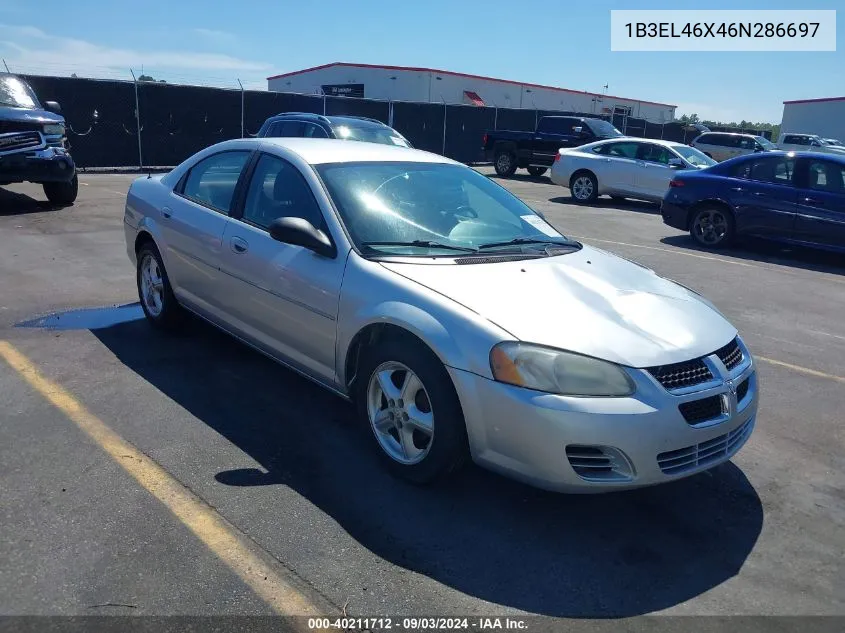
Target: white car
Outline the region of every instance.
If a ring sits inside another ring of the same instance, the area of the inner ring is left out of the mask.
[[[633,198],[658,202],[662,200],[676,171],[683,169],[699,169],[715,165],[716,161],[694,148],[680,143],[660,140],[633,138],[622,138],[595,142],[575,148],[560,149],[552,166],[551,180],[556,184],[568,187],[574,200],[583,203],[594,201],[599,195],[607,194],[614,198]]]
[[[811,151],[841,155],[845,154],[845,147],[830,144],[817,135],[809,134],[794,134],[786,133],[781,135],[780,139],[778,143],[778,148],[785,151]]]
[[[710,157],[718,161],[722,161],[748,154],[777,150],[777,146],[763,136],[749,134],[720,132],[706,132],[694,139],[690,145]]]

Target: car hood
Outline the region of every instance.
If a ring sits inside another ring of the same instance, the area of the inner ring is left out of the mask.
[[[709,354],[731,341],[737,334],[736,330],[714,306],[699,295],[639,265],[595,248],[584,246],[580,251],[560,256],[509,262],[452,265],[382,262],[384,267],[452,299],[491,321],[520,340],[577,352],[633,367],[646,367],[679,362]]]
[[[64,123],[64,118],[54,113],[40,109],[33,109],[5,106],[0,106],[0,121],[8,121],[38,123],[44,124],[53,123]]]

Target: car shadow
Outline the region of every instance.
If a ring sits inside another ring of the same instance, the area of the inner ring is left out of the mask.
[[[601,208],[609,208],[656,215],[660,215],[660,207],[658,204],[644,201],[628,199],[622,200],[615,200],[609,197],[600,197],[591,203],[581,205],[577,203],[569,196],[558,196],[549,199],[549,202],[560,204],[566,204],[582,206],[586,208],[596,207]]]
[[[745,237],[731,247],[717,252],[727,256],[757,262],[788,266],[818,272],[845,275],[845,254],[799,246],[787,245],[764,239],[749,237]],[[707,249],[698,245],[689,234],[666,236],[660,240],[665,245],[713,255],[713,250]]]
[[[176,335],[155,332],[143,319],[123,322],[91,332],[125,365],[254,459],[264,469],[246,468],[219,472],[215,480],[232,487],[285,485],[293,489],[331,517],[358,542],[379,557],[481,600],[542,615],[588,618],[639,615],[684,603],[737,575],[760,535],[764,517],[760,499],[742,471],[730,462],[692,478],[654,488],[595,496],[560,495],[534,489],[471,466],[449,483],[435,487],[416,487],[390,476],[378,462],[368,430],[355,423],[352,406],[207,325],[192,319],[189,331]]]
[[[0,216],[7,216],[54,210],[62,207],[53,204],[46,200],[37,200],[25,194],[10,191],[0,186]]]
[[[535,176],[525,173],[516,173],[509,177],[503,177],[494,173],[490,174],[485,174],[488,178],[500,181],[510,181],[508,180],[536,183],[552,184],[550,179],[548,169],[542,176]]]

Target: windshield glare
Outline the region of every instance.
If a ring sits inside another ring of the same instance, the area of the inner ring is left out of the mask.
[[[755,139],[759,144],[763,146],[764,149],[768,150],[772,150],[777,149],[775,144],[774,144],[764,137],[760,136],[756,136]]]
[[[0,105],[33,109],[40,108],[40,104],[33,90],[24,82],[16,77],[0,77]]]
[[[692,147],[679,145],[671,148],[676,152],[688,163],[696,167],[706,167],[717,164],[717,161],[707,156],[697,149]]]
[[[341,125],[334,128],[335,135],[340,139],[361,141],[406,147],[410,147],[408,141],[397,132],[391,128],[371,126],[361,127],[353,127],[345,125]]]
[[[598,120],[594,121],[590,121],[589,124],[593,131],[597,136],[616,137],[620,137],[624,135],[609,122],[602,120]]]
[[[316,169],[324,182],[355,245],[364,251],[377,250],[383,254],[419,256],[454,256],[455,252],[433,246],[395,245],[366,245],[371,242],[437,242],[444,245],[474,249],[481,245],[521,238],[570,243],[520,200],[506,190],[470,168],[458,164],[404,163],[345,163],[318,165]]]

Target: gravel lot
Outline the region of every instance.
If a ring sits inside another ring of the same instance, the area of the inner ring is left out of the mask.
[[[735,323],[758,360],[762,394],[757,429],[733,462],[673,485],[602,496],[562,496],[534,490],[472,467],[447,488],[419,489],[390,478],[380,467],[347,404],[199,322],[181,335],[160,335],[139,318],[133,270],[126,257],[122,228],[123,199],[133,175],[81,175],[80,197],[72,208],[51,209],[38,186],[18,185],[0,191],[0,336],[93,414],[219,513],[254,547],[315,594],[353,615],[478,615],[526,613],[575,618],[649,614],[845,614],[845,413],[845,261],[829,255],[750,243],[724,254],[699,251],[687,236],[664,225],[654,204],[601,201],[591,208],[571,205],[568,190],[526,176],[501,181],[569,236],[637,261],[706,295]],[[269,614],[269,606],[181,522],[16,371],[0,359],[0,533],[0,614]]]

